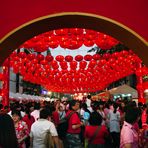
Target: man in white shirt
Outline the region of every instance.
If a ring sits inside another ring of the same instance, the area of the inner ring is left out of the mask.
[[[31,139],[31,144],[32,148],[45,148],[46,146],[45,140],[47,132],[50,131],[50,133],[52,137],[53,141],[57,148],[59,147],[59,141],[57,131],[54,124],[50,121],[50,115],[51,115],[49,111],[50,110],[44,109],[43,108],[40,112],[40,117],[37,121],[32,124],[31,129],[30,135]]]

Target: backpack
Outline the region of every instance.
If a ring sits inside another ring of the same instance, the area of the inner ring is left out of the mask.
[[[58,135],[60,139],[64,139],[66,137],[68,126],[68,122],[70,118],[75,112],[71,112],[70,114],[69,112],[69,115],[61,120],[59,124],[58,125],[57,129]]]
[[[50,134],[50,130],[49,129],[46,133],[45,137],[44,142],[46,146],[46,148],[54,148],[54,144],[51,133]]]

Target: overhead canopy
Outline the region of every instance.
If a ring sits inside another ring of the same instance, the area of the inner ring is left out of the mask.
[[[124,84],[124,85],[114,88],[110,90],[109,89],[110,94],[116,95],[117,94],[131,94],[132,96],[132,98],[138,98],[138,95],[137,90],[129,86]]]

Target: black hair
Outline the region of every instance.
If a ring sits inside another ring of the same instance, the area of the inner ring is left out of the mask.
[[[101,125],[102,121],[102,116],[97,112],[95,111],[91,113],[90,116],[89,121],[90,125],[95,125],[93,126],[97,125]]]
[[[0,147],[3,148],[18,148],[18,143],[15,130],[13,119],[7,114],[0,114]]]
[[[31,119],[30,108],[28,107],[26,107],[25,112],[27,115],[29,119]]]
[[[136,121],[138,117],[139,115],[140,117],[140,114],[139,109],[135,107],[136,108],[130,107],[126,109],[125,116],[125,121],[131,124],[133,124],[135,121],[136,123]]]
[[[91,99],[91,95],[88,95],[87,98],[90,99]]]
[[[79,101],[75,100],[73,100],[69,102],[69,109],[72,110],[74,109],[71,107],[75,106],[75,104]]]
[[[49,115],[50,117],[51,115],[51,113],[49,109],[42,109],[40,112],[40,118],[43,119],[47,119]]]
[[[40,108],[40,103],[35,102],[34,107],[35,110],[39,110]]]
[[[21,117],[22,119],[21,112],[18,110],[12,110],[11,115],[15,115],[14,114],[19,116],[21,120]]]
[[[113,104],[114,109],[113,113],[116,113],[118,106],[118,104],[116,103]]]

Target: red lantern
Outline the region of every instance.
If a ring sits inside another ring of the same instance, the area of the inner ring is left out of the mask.
[[[85,69],[87,64],[87,62],[85,61],[81,61],[79,65],[80,67],[80,69]]]
[[[70,61],[70,68],[72,69],[76,69],[77,67],[77,62],[76,61],[72,61],[71,63]]]
[[[61,29],[55,30],[55,34],[58,35],[62,36],[63,35],[67,35],[69,30],[65,28],[66,29]]]
[[[100,55],[98,54],[94,54],[92,57],[93,59],[97,61],[98,60],[100,59]]]
[[[39,61],[43,60],[44,58],[45,57],[41,54],[39,54],[36,56]]]
[[[74,61],[73,60],[73,57],[69,55],[68,54],[65,58],[65,61],[70,62]]]
[[[90,61],[92,59],[92,55],[85,55],[84,58],[86,61]]]
[[[62,55],[58,55],[58,57],[57,55],[55,59],[59,62],[60,62],[64,61],[64,57]]]
[[[79,62],[83,60],[83,56],[81,55],[77,55],[75,58],[75,60]]]
[[[49,62],[51,62],[53,60],[53,56],[49,55],[47,55],[45,59]]]

